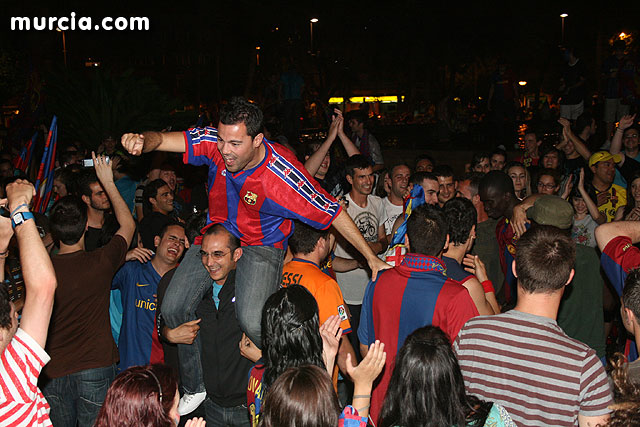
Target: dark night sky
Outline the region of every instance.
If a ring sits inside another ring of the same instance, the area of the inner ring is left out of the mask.
[[[446,64],[462,67],[478,58],[505,57],[520,77],[527,79],[552,59],[552,66],[557,66],[557,46],[560,42],[561,12],[569,13],[566,23],[566,42],[579,47],[588,64],[596,64],[599,56],[608,54],[596,49],[599,40],[605,40],[620,31],[631,31],[637,29],[638,5],[634,10],[607,8],[611,2],[587,9],[586,3],[534,2],[495,3],[431,2],[414,0],[382,1],[361,1],[261,2],[248,0],[196,2],[150,2],[145,6],[132,1],[109,2],[105,5],[54,1],[41,2],[1,0],[2,28],[0,32],[0,48],[19,51],[44,67],[62,63],[60,34],[53,31],[10,32],[10,16],[68,16],[72,10],[79,16],[149,16],[152,30],[146,32],[66,31],[66,38],[70,64],[78,68],[87,57],[98,58],[107,67],[133,66],[141,72],[150,72],[163,55],[170,58],[186,54],[219,56],[225,86],[234,91],[243,86],[256,45],[262,45],[261,56],[264,66],[275,68],[282,57],[291,56],[295,61],[304,56],[309,45],[309,18],[316,16],[320,21],[314,26],[314,41],[324,64],[333,68],[332,78],[358,80],[362,74],[375,74],[375,82],[408,79],[409,69],[418,74]]]

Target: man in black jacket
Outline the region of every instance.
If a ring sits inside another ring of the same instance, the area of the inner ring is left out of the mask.
[[[235,297],[235,273],[236,263],[242,254],[239,240],[219,224],[208,228],[203,238],[200,254],[203,265],[212,280],[212,286],[205,293],[196,310],[198,319],[184,324],[174,329],[163,328],[163,336],[171,342],[184,342],[179,338],[185,335],[191,343],[199,332],[202,345],[201,360],[207,397],[203,404],[206,415],[207,425],[242,426],[249,426],[249,418],[246,406],[246,393],[249,371],[253,363],[240,354],[239,343],[244,336],[236,318]]]

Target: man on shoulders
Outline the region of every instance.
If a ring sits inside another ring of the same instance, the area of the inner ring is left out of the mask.
[[[565,287],[574,277],[575,244],[571,238],[554,226],[537,225],[523,234],[518,241],[518,249],[512,268],[517,279],[517,304],[513,310],[494,316],[482,316],[472,319],[464,325],[454,344],[465,382],[467,393],[475,395],[481,399],[498,403],[504,407],[518,425],[566,426],[571,425],[589,426],[604,425],[608,422],[612,395],[603,367],[594,350],[565,334],[555,320]]]
[[[262,131],[263,114],[257,106],[241,98],[235,98],[222,106],[218,128],[196,128],[183,132],[124,134],[121,141],[129,153],[136,155],[154,150],[184,153],[183,162],[198,166],[209,166],[209,206],[207,224],[220,223],[243,243],[243,256],[239,259],[236,280],[237,316],[242,329],[256,345],[261,346],[260,326],[261,312],[265,301],[280,286],[282,263],[288,239],[293,231],[292,221],[296,219],[319,229],[326,229],[331,225],[363,255],[374,274],[388,266],[375,255],[349,216],[332,197],[318,186],[289,150],[265,140]],[[190,247],[174,276],[163,301],[162,314],[168,326],[174,328],[188,321],[195,320],[196,303],[207,289],[209,277],[199,266],[200,239]],[[179,409],[182,415],[191,412],[206,398],[201,370],[198,337],[193,345],[179,344],[182,385],[185,391]]]

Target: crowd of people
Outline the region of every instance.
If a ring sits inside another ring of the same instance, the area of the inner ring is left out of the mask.
[[[640,370],[635,343],[640,339],[640,215],[640,154],[636,116],[623,115],[610,136],[610,148],[591,152],[596,121],[587,110],[574,119],[561,118],[562,135],[552,142],[531,129],[524,137],[524,151],[514,156],[501,148],[474,154],[464,173],[456,173],[444,158],[418,152],[411,163],[386,164],[379,143],[367,128],[362,110],[346,116],[336,108],[326,138],[300,147],[265,139],[262,112],[256,104],[236,97],[222,105],[217,126],[194,127],[182,132],[126,133],[119,143],[107,139],[88,167],[79,166],[82,147],[68,147],[60,154],[53,184],[56,196],[44,215],[32,211],[33,183],[9,171],[3,180],[0,216],[0,254],[4,283],[0,288],[0,424],[22,426],[202,425],[229,426],[385,426],[637,425],[640,419]],[[140,155],[154,158],[142,179],[130,170]]]

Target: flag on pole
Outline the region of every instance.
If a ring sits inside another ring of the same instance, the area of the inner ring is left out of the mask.
[[[55,157],[57,141],[57,117],[54,115],[48,135],[38,173],[35,186],[37,190],[36,196],[33,203],[33,210],[43,214],[47,207],[52,194],[53,178],[53,174],[55,166]]]
[[[33,135],[31,139],[24,145],[18,157],[14,158],[13,164],[14,168],[19,170],[25,174],[26,174],[32,158],[34,147],[36,143],[38,132],[36,131]]]
[[[404,212],[404,221],[396,231],[393,236],[390,246],[385,254],[385,262],[393,266],[399,266],[407,250],[404,244],[405,237],[407,229],[407,219],[411,214],[412,210],[425,203],[424,189],[419,185],[414,185],[410,194],[405,203]]]

